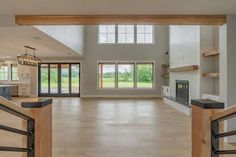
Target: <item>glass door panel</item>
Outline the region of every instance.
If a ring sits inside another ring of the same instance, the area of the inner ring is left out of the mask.
[[[77,93],[81,92],[79,91],[80,87],[80,65],[78,64],[71,64],[71,93]]]
[[[40,92],[43,93],[49,93],[49,84],[48,80],[49,76],[48,64],[41,64],[40,69],[41,67],[40,71],[41,75],[40,73]]]
[[[58,64],[50,64],[50,93],[55,94],[59,93],[58,92]]]
[[[64,94],[69,94],[70,92],[69,83],[70,85],[69,80],[70,80],[69,77],[69,66],[70,68],[69,64],[61,64],[61,93]]]
[[[80,64],[78,63],[44,63],[39,65],[39,72],[40,70],[39,77],[39,96],[80,96]]]

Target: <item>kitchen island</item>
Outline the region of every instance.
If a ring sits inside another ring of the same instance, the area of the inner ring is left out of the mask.
[[[0,96],[4,97],[5,98],[10,100],[11,99],[12,87],[16,85],[0,85]]]

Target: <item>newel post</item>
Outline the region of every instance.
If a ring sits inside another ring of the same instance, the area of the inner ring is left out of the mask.
[[[30,101],[26,102],[22,102],[21,106],[27,110],[33,113],[35,117],[35,146],[34,144],[35,151],[35,157],[52,157],[52,99],[45,99],[35,98]]]
[[[219,102],[206,99],[200,99],[196,100],[192,100],[191,102],[192,106],[192,157],[211,157],[212,150],[211,137],[211,119],[212,115],[224,109],[224,103]]]

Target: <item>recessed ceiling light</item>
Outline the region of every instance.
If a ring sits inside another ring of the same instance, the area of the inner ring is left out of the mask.
[[[10,58],[10,56],[6,56],[6,58]]]

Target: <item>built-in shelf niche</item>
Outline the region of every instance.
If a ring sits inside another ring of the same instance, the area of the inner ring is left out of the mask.
[[[161,76],[165,78],[169,78],[169,66],[171,65],[167,64],[161,64],[162,69],[162,73]]]
[[[164,85],[165,86],[169,86],[169,66],[171,66],[167,63],[163,64],[161,64],[161,77],[163,78],[162,81],[162,87]]]
[[[201,84],[200,88],[201,94],[201,98],[208,98],[215,99],[215,97],[219,96],[220,90],[219,86],[220,78],[219,63],[220,65],[219,59],[220,55],[219,46],[219,27],[217,26],[201,26],[201,44],[200,48],[201,52],[200,63],[200,70],[202,77],[201,75],[200,84]],[[203,95],[207,95],[208,97],[207,97]]]

